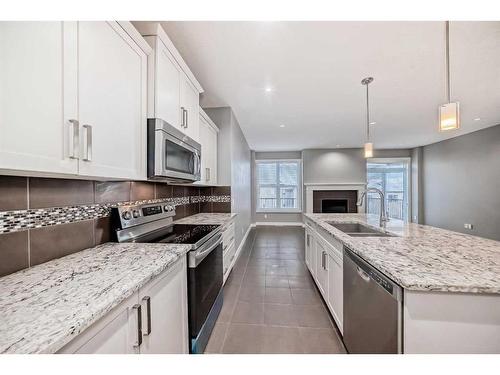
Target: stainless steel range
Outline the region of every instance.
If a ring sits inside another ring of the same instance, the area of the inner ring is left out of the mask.
[[[187,274],[188,296],[189,328],[191,343],[190,353],[203,353],[223,303],[223,255],[221,229],[219,225],[184,225],[174,224],[172,218],[175,214],[175,209],[167,204],[156,203],[150,204],[120,206],[112,209],[112,218],[117,241],[120,242],[157,243],[171,243],[191,245],[191,249],[188,253],[188,270]]]

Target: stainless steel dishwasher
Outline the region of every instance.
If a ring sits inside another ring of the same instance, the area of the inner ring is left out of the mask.
[[[344,247],[343,268],[344,323],[343,328],[343,339],[349,353],[402,353],[402,288],[368,263],[348,249]]]

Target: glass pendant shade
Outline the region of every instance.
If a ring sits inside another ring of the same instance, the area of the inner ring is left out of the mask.
[[[373,157],[373,143],[369,142],[364,144],[364,154],[365,158],[369,158]]]
[[[439,107],[439,130],[441,131],[454,130],[460,128],[459,115],[459,102],[450,102]]]

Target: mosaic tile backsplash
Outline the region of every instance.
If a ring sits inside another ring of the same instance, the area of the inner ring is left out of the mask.
[[[134,203],[155,202],[168,203],[176,208],[175,220],[198,213],[231,212],[231,189],[227,186],[211,187],[181,186],[150,182],[122,181],[103,182],[99,181],[0,176],[0,276],[4,275],[56,258],[66,255],[109,241],[112,231],[110,218],[111,208],[118,205]]]

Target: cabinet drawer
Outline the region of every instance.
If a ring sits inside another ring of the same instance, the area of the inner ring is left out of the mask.
[[[230,223],[223,231],[222,233],[223,251],[226,252],[230,245],[234,242],[235,236],[235,228],[234,223]]]

